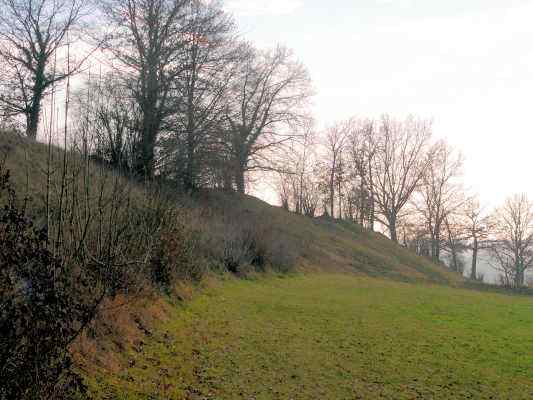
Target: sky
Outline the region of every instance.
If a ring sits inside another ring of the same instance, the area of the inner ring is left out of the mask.
[[[272,47],[279,43],[290,47],[309,70],[317,94],[313,101],[316,118],[321,126],[352,116],[373,117],[386,113],[400,117],[412,114],[433,120],[435,137],[444,138],[465,154],[465,184],[470,191],[479,194],[481,201],[489,206],[496,206],[512,193],[527,192],[533,199],[533,181],[530,177],[533,163],[533,0],[360,0],[226,0],[226,6],[234,13],[244,37],[262,48]]]

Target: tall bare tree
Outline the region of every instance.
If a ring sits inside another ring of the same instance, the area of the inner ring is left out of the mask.
[[[282,204],[285,208],[293,210],[298,214],[306,214],[314,207],[308,203],[317,197],[312,194],[317,191],[312,189],[316,187],[313,166],[316,161],[314,122],[310,120],[302,126],[302,132],[296,137],[291,142],[283,156],[282,168],[279,172],[278,183],[278,191]]]
[[[206,158],[215,156],[211,151],[211,145],[220,126],[225,103],[225,95],[238,61],[239,51],[234,45],[235,27],[232,18],[222,10],[222,6],[217,2],[192,1],[188,7],[186,27],[188,27],[187,39],[184,49],[184,60],[186,67],[177,92],[183,99],[183,103],[176,115],[176,123],[172,129],[176,140],[174,151],[177,156],[178,171],[182,177],[183,187],[189,191],[201,185],[200,176]]]
[[[374,188],[374,158],[378,149],[375,136],[375,122],[368,119],[366,120],[353,120],[354,125],[351,131],[347,146],[348,150],[348,158],[351,164],[351,173],[356,197],[355,201],[358,208],[358,222],[362,225],[366,224],[369,229],[374,230],[375,213]]]
[[[36,139],[41,115],[43,101],[57,83],[78,71],[83,61],[73,62],[70,58],[68,67],[64,67],[59,57],[64,56],[67,48],[73,41],[75,36],[73,32],[83,17],[83,0],[0,0],[0,110],[6,117],[21,115],[25,118],[26,134],[31,139]]]
[[[95,161],[106,164],[120,171],[130,173],[135,163],[135,147],[138,142],[140,119],[138,107],[132,97],[131,92],[114,73],[110,72],[99,77],[88,77],[86,83],[74,96],[74,108],[77,115],[77,122],[76,126],[77,140],[84,150]]]
[[[439,141],[430,149],[429,161],[426,165],[414,203],[416,208],[421,214],[425,222],[427,231],[430,235],[431,247],[431,256],[436,261],[440,261],[440,252],[442,245],[442,232],[444,223],[451,213],[457,211],[464,201],[464,196],[460,179],[462,172],[463,155],[455,151],[444,141]]]
[[[497,261],[496,268],[504,275],[506,284],[518,287],[523,286],[525,282],[525,273],[533,264],[533,204],[524,193],[508,198],[502,206],[498,208],[494,216],[494,228],[495,240],[490,248],[493,258]]]
[[[484,209],[477,198],[471,198],[465,203],[464,210],[464,215],[465,223],[464,225],[466,238],[470,241],[469,247],[472,252],[470,279],[474,280],[478,280],[477,265],[479,250],[485,248],[487,244],[486,242],[490,233],[492,225],[489,216],[485,213]]]
[[[323,144],[324,150],[324,164],[327,171],[327,178],[328,202],[331,217],[335,217],[335,198],[336,192],[340,203],[341,201],[340,187],[344,178],[343,163],[343,153],[345,149],[352,125],[350,120],[337,123],[326,130]],[[340,204],[338,212],[340,218],[342,218],[342,205]]]
[[[184,58],[186,44],[192,38],[188,33],[187,21],[188,5],[194,0],[101,0],[100,6],[104,19],[112,31],[104,35],[103,48],[110,52],[118,64],[114,66],[119,70],[132,90],[141,114],[140,139],[136,146],[136,158],[133,172],[139,176],[149,178],[153,176],[155,168],[156,145],[165,122],[181,105],[182,98],[177,95],[179,79],[187,68]]]
[[[449,265],[452,270],[459,273],[464,273],[463,253],[468,249],[468,239],[466,234],[464,217],[460,212],[447,214],[444,219],[443,226],[444,237],[442,241],[443,249],[448,252],[450,261]],[[433,248],[434,242],[432,239],[431,242]]]
[[[225,116],[228,125],[226,142],[232,165],[237,191],[245,193],[245,175],[247,171],[272,168],[271,151],[288,142],[293,136],[290,126],[306,120],[305,105],[311,94],[311,88],[309,76],[303,65],[295,60],[292,54],[288,49],[281,47],[266,52],[253,49],[249,47],[243,51],[244,58],[227,95],[229,102],[226,109]]]
[[[388,228],[391,240],[398,242],[397,227],[397,222],[402,210],[412,197],[413,193],[419,186],[429,161],[427,151],[431,134],[431,124],[427,121],[410,117],[403,121],[395,120],[388,116],[383,116],[380,123],[376,145],[378,149],[374,157],[375,172],[373,182],[375,203],[378,209],[377,219]]]

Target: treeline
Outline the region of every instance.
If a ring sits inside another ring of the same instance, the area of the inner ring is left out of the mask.
[[[431,257],[435,262],[444,262],[455,271],[463,273],[468,266],[464,256],[471,255],[469,276],[473,281],[483,280],[483,274],[478,273],[478,261],[481,250],[488,256],[492,267],[499,271],[500,284],[510,287],[520,287],[526,283],[526,272],[533,264],[533,203],[523,194],[509,197],[503,205],[491,211],[481,205],[478,197],[465,189],[463,182],[463,155],[444,140],[435,140],[432,136],[432,122],[411,116],[402,120],[385,115],[378,119],[353,118],[336,123],[320,132],[310,124],[292,144],[291,151],[277,177],[276,186],[282,206],[288,210],[311,217],[324,216],[355,222],[371,230],[384,230],[392,240],[423,256]]]
[[[463,156],[445,142],[432,140],[430,121],[412,117],[401,120],[386,116],[376,120],[352,119],[338,123],[315,135],[308,103],[313,91],[308,73],[290,50],[280,46],[270,50],[259,50],[241,38],[234,20],[219,1],[183,0],[103,0],[91,4],[77,0],[0,0],[0,109],[3,123],[21,123],[28,138],[62,132],[65,146],[73,143],[93,160],[140,180],[160,181],[173,188],[187,192],[206,187],[245,192],[249,174],[258,170],[280,173],[279,189],[283,205],[309,217],[323,214],[355,221],[373,230],[376,224],[385,227],[392,240],[441,262],[443,250],[453,270],[464,270],[462,255],[469,248],[473,253],[470,276],[477,280],[477,257],[480,247],[489,249],[505,284],[522,285],[531,262],[530,201],[524,196],[514,196],[493,213],[485,212],[471,193],[466,194],[461,181]],[[522,226],[518,239],[512,226],[504,230],[505,225]],[[60,91],[64,98],[63,111],[58,114]],[[60,130],[56,115],[62,115],[66,122]]]
[[[75,126],[69,127],[69,139],[86,146],[93,158],[141,179],[161,178],[187,191],[207,186],[245,191],[245,176],[249,171],[272,168],[270,154],[292,136],[293,127],[306,119],[306,104],[312,90],[307,70],[295,58],[290,50],[281,46],[268,50],[258,50],[239,36],[235,22],[219,2],[195,0],[103,0],[90,5],[78,0],[54,1],[0,0],[0,57],[2,64],[0,75],[0,109],[4,118],[22,122],[27,136],[34,139],[48,128],[42,118],[51,121],[57,114],[54,95],[61,88],[68,101],[63,114],[75,112]]]

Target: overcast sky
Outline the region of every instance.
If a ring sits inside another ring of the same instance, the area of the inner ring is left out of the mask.
[[[273,47],[277,42],[291,47],[308,68],[318,94],[314,101],[315,113],[320,125],[351,116],[378,116],[384,112],[400,116],[411,113],[434,120],[434,134],[439,137],[445,137],[466,155],[466,184],[481,196],[482,201],[495,206],[513,192],[526,192],[533,198],[533,127],[533,1],[519,0],[360,0],[227,0],[226,4],[234,12],[244,36],[261,47]]]

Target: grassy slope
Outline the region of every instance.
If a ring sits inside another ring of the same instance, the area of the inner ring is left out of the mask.
[[[45,205],[48,172],[50,177],[49,188],[50,203],[56,206],[61,190],[62,180],[65,179],[69,190],[74,186],[82,192],[85,178],[89,185],[89,196],[95,204],[100,194],[100,188],[104,185],[103,197],[106,198],[113,195],[112,190],[113,185],[120,186],[131,195],[132,201],[136,203],[145,202],[147,198],[144,190],[137,185],[132,184],[111,171],[91,163],[86,178],[81,172],[85,166],[78,153],[74,152],[69,152],[65,161],[64,153],[59,147],[51,146],[49,151],[48,146],[40,143],[36,143],[20,136],[0,131],[0,163],[5,161],[5,167],[10,171],[11,181],[17,192],[18,200],[28,199],[27,205],[29,213],[37,219],[43,218],[45,214]],[[63,177],[63,165],[66,165],[68,173]]]
[[[212,193],[209,197],[208,206],[218,206],[222,203],[221,209],[229,207],[240,208],[243,212],[259,216],[259,220],[265,220],[279,231],[279,234],[291,241],[291,245],[297,248],[301,257],[298,264],[301,271],[344,272],[358,273],[372,276],[406,281],[430,282],[457,285],[464,283],[462,277],[441,266],[436,265],[424,258],[420,257],[393,243],[383,235],[366,231],[356,224],[345,222],[340,223],[327,219],[312,219],[286,212],[278,207],[271,206],[255,198],[247,196],[239,199],[218,193]]]
[[[92,377],[91,386],[99,398],[148,399],[372,399],[431,399],[529,399],[533,398],[533,339],[533,300],[529,297],[513,297],[434,285],[416,284],[342,274],[312,274],[305,276],[244,281],[231,280],[211,290],[184,306],[174,308],[172,315],[141,348],[126,354],[130,368],[112,375],[103,370]]]
[[[200,197],[204,206],[223,213],[230,209],[239,209],[237,215],[241,218],[246,218],[247,213],[253,215],[252,221],[263,221],[279,232],[279,236],[283,236],[301,257],[298,264],[301,270],[320,270],[341,272],[356,272],[374,276],[411,281],[429,281],[450,284],[458,284],[462,281],[460,277],[440,267],[397,246],[381,235],[364,231],[355,224],[347,223],[339,224],[331,221],[319,219],[314,220],[289,213],[251,197],[236,197],[221,193],[212,192]],[[6,165],[11,172],[19,197],[30,196],[30,212],[38,218],[44,213],[44,207],[48,153],[47,146],[30,142],[10,134],[0,132],[0,160],[6,155]],[[58,196],[61,178],[62,154],[58,148],[52,147],[52,157],[51,196]],[[94,198],[98,195],[97,187],[103,182],[112,184],[116,179],[127,185],[124,180],[107,172],[93,165],[91,172],[91,190],[95,191]],[[136,187],[129,185],[134,195],[132,201],[147,201],[144,193]],[[79,168],[76,155],[69,158],[69,165]]]

